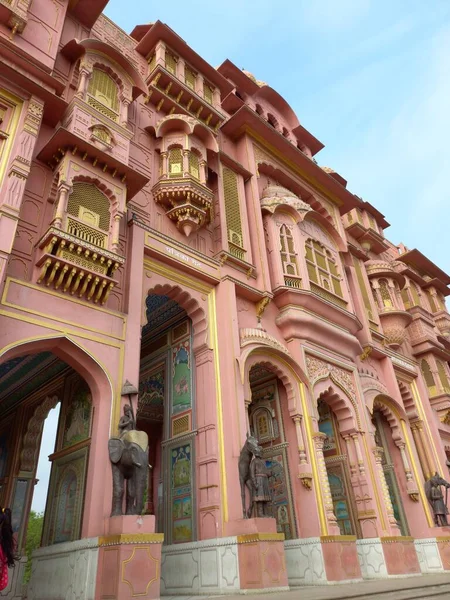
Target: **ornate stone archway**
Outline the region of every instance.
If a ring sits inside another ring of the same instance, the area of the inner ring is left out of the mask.
[[[44,400],[35,410],[34,414],[30,420],[24,437],[22,449],[20,457],[20,471],[34,472],[36,465],[39,452],[40,442],[42,432],[44,423],[51,409],[55,408],[60,400],[57,395],[47,396]]]

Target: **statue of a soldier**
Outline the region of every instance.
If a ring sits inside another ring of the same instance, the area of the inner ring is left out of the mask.
[[[426,481],[425,486],[425,492],[428,500],[433,510],[435,526],[441,527],[448,526],[447,516],[448,512],[447,503],[447,498],[448,488],[450,488],[450,484],[436,473],[431,478]],[[443,485],[446,489],[445,502],[444,497],[442,490]]]
[[[270,473],[266,466],[265,462],[262,458],[261,448],[255,448],[253,458],[250,464],[250,473],[253,486],[252,502],[256,508],[255,512],[257,517],[262,518],[272,516],[269,512],[269,506],[272,502],[269,485],[269,477]]]

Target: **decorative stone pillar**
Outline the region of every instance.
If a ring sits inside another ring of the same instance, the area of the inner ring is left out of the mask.
[[[214,108],[219,109],[220,109],[221,103],[221,101],[220,92],[218,88],[215,88],[213,92],[213,104]]]
[[[199,167],[200,171],[199,176],[200,174],[200,183],[204,185],[206,185],[207,175],[207,165],[206,161],[202,160],[199,163]]]
[[[117,213],[114,217],[112,227],[112,236],[111,249],[113,252],[117,252],[119,247],[119,231],[120,227],[121,215]]]
[[[161,177],[163,178],[167,178],[168,176],[168,153],[164,151],[160,153],[161,157],[162,172]]]
[[[352,439],[350,435],[344,435],[342,436],[346,444],[348,458],[351,478],[355,477],[357,474],[357,466],[355,462],[354,457],[352,450]],[[353,448],[355,448],[354,444],[353,443]]]
[[[249,408],[251,403],[251,399],[249,400],[244,398],[245,408],[246,428],[248,433],[250,433],[250,427],[249,412]]]
[[[324,501],[325,510],[329,533],[331,535],[339,535],[340,532],[334,512],[331,494],[323,451],[324,442],[327,436],[320,432],[314,432],[313,437],[314,441],[321,488],[321,490],[316,493],[322,493]]]
[[[179,57],[176,66],[176,77],[185,84],[185,62],[183,58]]]
[[[164,67],[165,67],[165,62],[166,48],[165,43],[161,41],[157,43],[155,50],[155,55],[156,65],[160,65]]]
[[[204,88],[203,90],[204,83],[204,79],[203,77],[199,72],[196,77],[195,86],[195,91],[202,99],[204,96]]]
[[[183,159],[183,172],[184,176],[188,176],[189,174],[189,150],[183,149],[182,153]]]
[[[360,442],[360,433],[352,433],[351,436],[353,440],[356,453],[358,468],[360,475],[365,476],[365,471],[364,462],[361,449]]]
[[[58,187],[58,197],[55,217],[53,223],[54,226],[60,229],[62,228],[62,223],[64,216],[66,212],[67,204],[67,200],[72,188],[66,181],[61,181]]]
[[[88,82],[91,74],[85,65],[80,68],[79,77],[78,89],[76,95],[76,96],[84,100],[86,96],[88,86]]]
[[[298,414],[292,417],[295,427],[296,434],[299,459],[298,472],[299,472],[298,476],[300,479],[302,484],[306,489],[311,490],[312,478],[311,468],[308,462],[302,431],[301,427],[302,415]]]
[[[121,108],[120,121],[123,126],[125,126],[128,122],[128,111],[130,103],[129,99],[122,98]]]
[[[399,449],[405,473],[407,491],[409,496],[413,501],[418,502],[419,500],[419,494],[416,482],[414,480],[411,469],[405,449],[405,442],[402,440],[396,440],[395,443]]]
[[[394,512],[389,492],[384,472],[382,464],[382,460],[384,453],[383,448],[376,446],[373,451],[375,457],[376,467],[381,485],[382,490],[388,517],[389,524],[392,532],[396,535],[400,535],[400,531],[397,524],[394,514]]]

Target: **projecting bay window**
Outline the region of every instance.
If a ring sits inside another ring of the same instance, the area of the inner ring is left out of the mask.
[[[343,307],[347,307],[347,303],[344,299],[341,282],[341,277],[335,259],[330,251],[325,248],[322,244],[312,239],[308,239],[305,244],[305,256],[311,291],[328,300]]]

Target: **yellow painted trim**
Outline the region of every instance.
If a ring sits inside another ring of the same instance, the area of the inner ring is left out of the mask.
[[[8,132],[8,138],[5,143],[4,151],[0,157],[0,186],[2,183],[7,165],[8,165],[9,159],[13,144],[15,140],[15,136],[20,118],[22,113],[23,105],[23,100],[2,88],[0,91],[0,98],[4,98],[6,102],[13,105],[13,114],[9,131]]]
[[[98,543],[100,547],[127,544],[149,544],[163,543],[164,539],[164,533],[139,533],[137,534],[117,534],[104,536],[100,536]]]
[[[7,307],[54,321],[59,322],[119,340],[124,341],[126,324],[127,317],[123,314],[90,304],[63,294],[50,290],[46,289],[42,286],[10,277],[7,277],[2,296],[1,304]],[[52,296],[57,297],[65,301],[73,302],[81,305],[86,308],[105,313],[111,316],[122,320],[122,336],[116,336],[95,328],[91,328],[75,322],[55,317],[51,315],[26,308],[6,300],[9,289],[10,283],[14,283],[37,291]]]
[[[262,541],[269,541],[284,542],[286,536],[282,533],[253,533],[249,534],[237,535],[237,544],[252,543]]]
[[[434,527],[434,521],[431,514],[429,505],[428,501],[425,496],[423,485],[421,485],[421,482],[410,443],[407,427],[405,422],[402,418],[400,421],[402,430],[404,437],[412,469],[414,474],[415,480],[418,488],[419,494],[425,513],[429,527]]]
[[[121,348],[122,344],[121,342],[115,342],[90,335],[81,331],[78,331],[71,329],[59,327],[38,319],[33,319],[24,315],[0,309],[0,316],[4,316],[31,324],[37,325],[57,332],[63,335],[78,337],[116,348]],[[50,319],[52,317],[46,317]],[[42,338],[36,338],[41,340]]]
[[[383,510],[380,499],[379,490],[377,485],[377,481],[375,475],[368,445],[366,435],[362,435],[363,443],[369,468],[370,474],[375,496],[375,500],[380,518],[382,530],[386,530],[386,523]],[[367,428],[367,420],[366,422],[366,430]]]
[[[356,536],[352,535],[322,535],[324,536],[320,536],[320,540],[322,543],[343,542],[356,542]]]
[[[381,544],[386,543],[395,543],[410,542],[414,542],[414,538],[410,536],[387,536],[383,537],[380,537]]]
[[[111,435],[115,435],[118,430],[118,424],[120,419],[121,407],[121,393],[123,385],[124,360],[125,356],[125,347],[124,345],[120,348],[119,365],[119,374],[116,385],[116,392],[113,396],[111,411],[111,415],[110,430]]]
[[[411,383],[411,387],[414,399],[417,404],[421,418],[427,431],[428,437],[428,443],[431,448],[434,458],[436,462],[436,468],[441,476],[441,477],[445,477],[441,469],[441,465],[432,434],[429,425],[428,420],[425,414],[421,397],[418,389],[417,384],[414,378]]]
[[[152,273],[158,274],[177,283],[187,286],[194,290],[205,294],[209,294],[213,288],[209,285],[198,281],[198,280],[165,264],[162,264],[150,258],[146,257],[144,260],[144,267],[149,269]],[[151,284],[148,289],[151,289]]]
[[[306,435],[308,448],[312,470],[313,479],[315,487],[316,498],[318,507],[320,527],[321,529],[321,535],[328,535],[328,525],[325,512],[323,500],[321,492],[321,487],[317,464],[317,459],[313,442],[311,422],[311,418],[309,414],[307,403],[304,391],[304,383],[300,381],[298,382],[302,406],[306,431]]]
[[[138,597],[148,597],[148,594],[151,584],[158,581],[160,576],[160,560],[154,557],[151,553],[150,547],[144,546],[140,547],[134,547],[131,556],[127,559],[122,561],[122,583],[126,584],[130,587],[132,594],[131,598]],[[134,560],[135,556],[137,550],[145,550],[149,559],[155,563],[155,574],[153,578],[149,580],[146,586],[146,590],[143,592],[135,592],[133,585],[133,582],[125,578],[125,573],[126,565]]]
[[[207,295],[208,303],[208,322],[210,345],[213,349],[214,357],[215,379],[219,445],[220,465],[220,476],[221,484],[220,488],[221,500],[223,509],[222,518],[224,522],[228,521],[228,509],[227,482],[225,464],[224,436],[223,433],[223,414],[221,390],[220,365],[218,352],[219,352],[217,328],[217,318],[215,294],[215,288],[207,285],[197,280],[166,265],[158,262],[146,257],[144,260],[144,269],[147,268],[153,273],[158,274],[171,281],[187,287]]]
[[[216,391],[217,416],[218,424],[220,463],[221,493],[221,498],[223,509],[223,521],[227,522],[229,517],[228,510],[227,482],[225,466],[224,436],[223,433],[223,411],[221,391],[221,383],[217,322],[215,290],[214,288],[208,296],[208,304],[210,316],[210,321],[209,325],[213,342],[214,363],[215,369]]]

